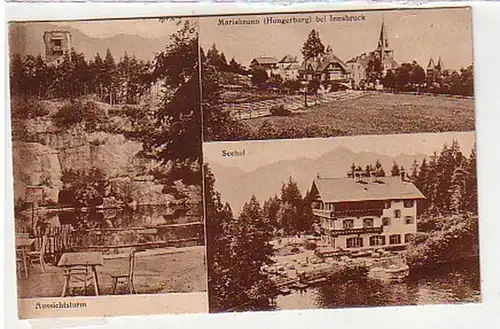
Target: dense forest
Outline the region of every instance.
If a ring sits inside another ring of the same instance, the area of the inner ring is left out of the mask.
[[[98,95],[99,100],[111,104],[120,103],[135,104],[139,102],[140,98],[148,92],[152,84],[159,77],[160,72],[154,64],[131,57],[126,52],[117,63],[109,48],[103,59],[98,52],[93,59],[87,60],[82,53],[78,53],[74,48],[70,53],[66,53],[63,57],[63,61],[58,65],[48,65],[41,55],[36,56],[26,55],[23,59],[18,53],[12,56],[10,66],[11,95],[23,95],[36,96],[43,99],[66,98],[75,98],[87,95]]]
[[[451,145],[445,144],[439,153],[435,151],[429,159],[424,158],[420,163],[416,160],[408,170],[394,162],[389,173],[392,176],[398,176],[402,174],[418,188],[426,197],[421,214],[425,217],[466,213],[477,213],[477,189],[476,156],[475,146],[471,149],[469,157],[464,156],[457,141],[453,140]],[[386,175],[385,170],[377,159],[374,165],[369,164],[363,167],[353,163],[348,171],[348,175],[359,171],[365,176],[373,175],[377,177],[382,177]]]

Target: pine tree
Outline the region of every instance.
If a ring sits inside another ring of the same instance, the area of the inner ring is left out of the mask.
[[[20,54],[17,53],[12,56],[10,63],[9,77],[10,79],[10,89],[12,94],[19,94],[23,92],[25,82],[24,81],[26,78],[24,74],[24,69],[23,60]]]
[[[313,29],[309,34],[307,39],[304,44],[301,51],[303,56],[304,60],[306,60],[317,57],[318,55],[326,53],[325,52],[325,47],[321,41],[319,34],[320,33]]]
[[[249,202],[244,205],[235,225],[236,229],[234,235],[233,246],[235,255],[237,255],[237,259],[235,259],[235,265],[239,270],[241,274],[239,280],[240,288],[247,293],[258,284],[262,281],[267,279],[267,275],[262,270],[263,265],[269,265],[273,263],[272,257],[273,253],[273,248],[270,242],[272,239],[272,231],[269,222],[263,219],[261,208],[255,196],[252,196]]]
[[[396,162],[394,160],[393,165],[391,171],[391,176],[400,176],[400,168]]]
[[[467,170],[465,161],[458,166],[454,169],[451,180],[450,187],[450,208],[451,212],[457,214],[462,213],[466,210],[467,194],[466,196],[467,182],[467,177],[469,174]]]
[[[476,145],[474,144],[471,150],[471,153],[467,162],[467,169],[468,175],[466,179],[466,210],[474,213],[478,213],[478,203],[477,180],[477,176],[476,153]]]
[[[270,197],[267,201],[266,200],[263,206],[263,215],[275,229],[279,229],[278,220],[278,210],[279,212],[281,202],[280,202],[279,198],[275,195],[274,197]]]
[[[103,76],[101,77],[103,81],[103,85],[105,86],[106,94],[106,100],[109,104],[113,105],[115,102],[116,94],[115,96],[116,90],[117,78],[117,74],[115,60],[108,47],[105,58],[103,62]]]
[[[411,168],[411,172],[409,177],[411,181],[411,182],[415,183],[418,179],[418,175],[419,171],[418,161],[415,159],[413,163]]]
[[[204,168],[204,192],[207,245],[208,283],[210,306],[210,310],[214,312],[226,310],[245,301],[246,298],[245,291],[240,287],[239,280],[241,273],[234,262],[235,256],[232,249],[232,242],[234,235],[233,214],[228,204],[223,204],[221,200],[220,194],[214,190],[215,178],[209,167],[205,163]]]

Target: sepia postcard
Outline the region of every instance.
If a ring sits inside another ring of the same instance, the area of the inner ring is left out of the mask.
[[[203,86],[208,85],[203,93],[204,113],[204,141],[220,141],[282,139],[426,132],[467,131],[474,129],[474,101],[471,8],[435,8],[431,9],[252,15],[205,18],[200,21],[200,42],[204,56],[202,76]],[[221,115],[212,106],[217,100],[224,110]]]
[[[15,263],[19,318],[40,318],[257,311],[466,303],[481,302],[471,7],[442,8],[254,14],[242,15],[15,22],[8,23],[10,110],[13,176],[13,218],[9,218],[15,229]]]
[[[10,83],[13,163],[15,240],[19,318],[123,315],[169,313],[192,313],[208,311],[205,241],[202,199],[200,100],[199,96],[198,19],[147,19],[92,21],[10,23],[9,27]],[[188,127],[180,133],[173,128],[181,125]]]

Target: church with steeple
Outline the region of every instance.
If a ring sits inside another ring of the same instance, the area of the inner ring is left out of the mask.
[[[434,82],[436,82],[437,78],[444,72],[444,69],[443,64],[441,58],[440,56],[436,65],[433,59],[434,58],[430,58],[426,71],[427,83],[430,84]]]
[[[391,48],[387,34],[387,29],[384,21],[382,21],[377,45],[376,49],[368,53],[364,53],[349,60],[345,63],[351,72],[352,83],[354,88],[359,87],[361,83],[366,80],[366,70],[370,62],[380,61],[382,73],[382,77],[386,74],[388,70],[395,70],[400,66],[394,59],[394,50]]]

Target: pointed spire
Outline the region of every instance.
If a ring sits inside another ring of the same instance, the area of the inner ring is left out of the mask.
[[[387,36],[387,31],[386,31],[384,19],[383,18],[381,25],[380,33],[378,43],[378,48],[389,48],[389,44]]]
[[[428,64],[427,69],[434,69],[435,67],[434,62],[432,58],[430,58],[430,60]]]
[[[441,57],[440,55],[438,62],[436,66],[436,69],[441,70],[443,69],[443,65],[442,62]]]

